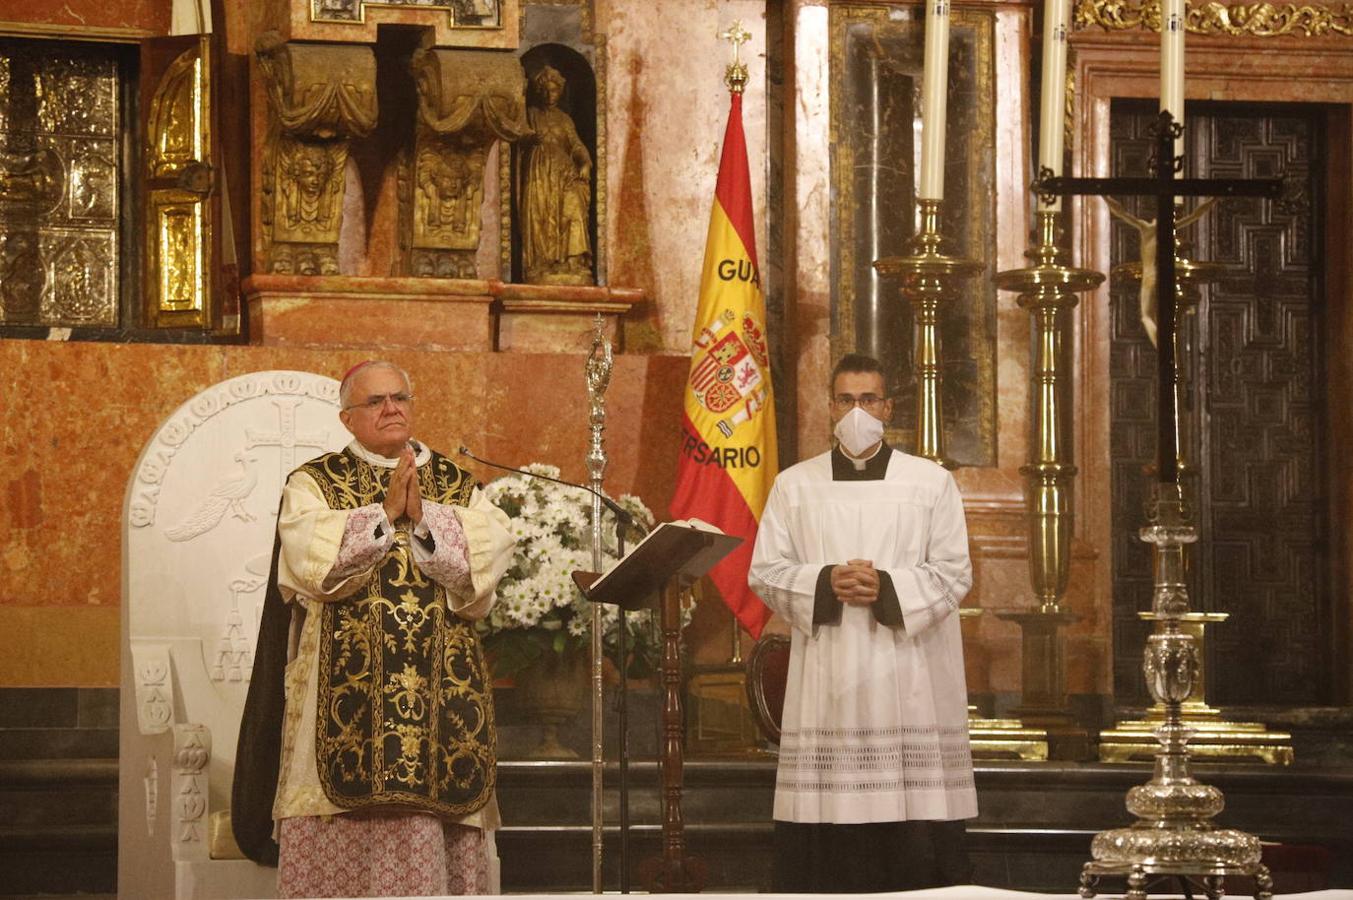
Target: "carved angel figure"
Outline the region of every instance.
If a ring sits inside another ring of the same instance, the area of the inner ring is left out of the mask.
[[[591,279],[591,251],[588,229],[591,194],[592,157],[578,136],[573,118],[557,106],[565,87],[565,78],[548,64],[530,78],[532,102],[527,109],[527,120],[533,132],[523,139],[524,149],[517,174],[525,279],[529,283],[588,283]]]
[[[1106,196],[1105,200],[1113,216],[1138,230],[1140,247],[1142,271],[1139,296],[1141,321],[1151,344],[1157,347],[1157,276],[1156,269],[1157,233],[1155,220],[1144,220],[1132,214],[1118,201]],[[1198,221],[1220,198],[1214,197],[1203,201],[1189,213],[1177,219],[1175,225],[1176,233]]]
[[[338,210],[337,200],[342,186],[342,173],[336,171],[335,160],[329,149],[323,145],[295,142],[290,152],[284,154],[281,164],[281,218],[288,229],[298,233],[312,232],[319,234],[333,230]]]
[[[430,236],[446,241],[454,241],[458,237],[470,236],[472,247],[478,243],[478,214],[483,192],[483,162],[474,153],[458,153],[452,150],[427,149],[419,154],[418,189],[415,213],[418,227]]]

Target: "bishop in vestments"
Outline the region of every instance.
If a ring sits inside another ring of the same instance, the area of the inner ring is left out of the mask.
[[[268,855],[270,830],[280,846],[278,889],[282,897],[484,894],[490,889],[484,831],[496,827],[496,739],[490,678],[472,621],[487,615],[515,547],[506,515],[486,500],[468,473],[411,438],[413,393],[406,373],[389,363],[368,361],[348,373],[340,387],[341,421],[355,438],[346,449],[311,460],[291,474],[284,488],[271,583],[259,640],[259,651],[244,718],[235,788],[236,835],[250,856]]]
[[[778,892],[894,891],[970,882],[962,821],[977,814],[967,723],[967,697],[957,608],[972,585],[964,507],[951,474],[935,463],[891,449],[883,441],[883,423],[893,412],[879,363],[868,357],[849,354],[837,366],[832,379],[832,413],[839,446],[785,470],[775,481],[758,531],[749,578],[750,586],[793,628],[774,805],[775,833],[774,889]]]

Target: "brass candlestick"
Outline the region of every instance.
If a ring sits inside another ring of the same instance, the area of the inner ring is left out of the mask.
[[[939,311],[943,302],[956,296],[957,281],[981,271],[980,262],[951,256],[943,252],[944,238],[939,230],[940,199],[918,199],[920,227],[908,246],[908,256],[875,259],[873,265],[881,275],[900,277],[903,293],[912,304],[914,312],[913,348],[913,368],[917,383],[917,414],[915,454],[950,468],[955,465],[945,457],[944,446],[940,354]]]
[[[1076,294],[1096,288],[1105,278],[1101,273],[1072,267],[1059,243],[1060,211],[1043,207],[1036,212],[1037,241],[1025,254],[1031,265],[997,274],[996,283],[1001,289],[1018,292],[1018,304],[1031,313],[1035,337],[1032,350],[1030,394],[1032,412],[1029,462],[1020,469],[1025,479],[1029,524],[1030,574],[1035,600],[1034,609],[998,611],[999,618],[1018,623],[1022,632],[1023,672],[1021,719],[1047,727],[1054,756],[1079,759],[1089,752],[1088,736],[1069,711],[1065,686],[1064,640],[1060,629],[1077,619],[1063,604],[1069,573],[1074,517],[1073,484],[1076,473],[1071,415],[1072,385],[1070,378],[1070,314],[1079,301]]]
[[[968,727],[971,751],[974,758],[993,759],[1020,759],[1034,761],[1046,761],[1049,757],[1048,733],[1043,729],[1029,727],[1019,719],[1003,718],[985,718],[980,715],[975,705],[968,704]],[[961,620],[979,617],[983,612],[981,608],[961,607],[958,611]]]
[[[1294,759],[1290,733],[1269,730],[1263,723],[1227,721],[1222,710],[1211,707],[1206,700],[1206,681],[1203,663],[1206,625],[1223,623],[1228,617],[1227,613],[1189,612],[1179,618],[1179,628],[1191,635],[1199,654],[1199,667],[1192,692],[1181,704],[1181,720],[1192,733],[1188,743],[1191,755],[1218,760],[1260,761],[1270,765],[1290,765]],[[1195,442],[1196,423],[1190,412],[1194,407],[1195,389],[1191,363],[1195,357],[1195,336],[1201,284],[1218,280],[1227,268],[1222,263],[1189,260],[1184,256],[1185,246],[1177,240],[1175,257],[1177,326],[1174,332],[1175,401],[1175,425],[1177,466],[1186,500],[1197,491],[1198,467],[1191,457]],[[1098,753],[1102,762],[1124,762],[1153,756],[1157,745],[1155,733],[1165,717],[1165,707],[1158,701],[1139,718],[1116,723],[1112,729],[1101,732]],[[1143,275],[1141,262],[1119,264],[1111,273],[1117,278],[1139,282]],[[1155,612],[1138,612],[1139,619],[1156,622]]]
[[[957,465],[945,456],[940,358],[939,310],[944,301],[956,297],[958,280],[981,271],[981,263],[945,254],[943,250],[944,238],[939,230],[940,199],[919,199],[919,229],[908,246],[908,255],[874,260],[874,267],[881,275],[900,277],[903,294],[914,305],[913,366],[917,384],[917,414],[915,454],[952,469]],[[970,704],[968,721],[970,742],[974,756],[988,758],[1046,759],[1048,754],[1047,734],[1040,729],[1030,729],[1016,719],[983,719]],[[980,615],[981,609],[962,609],[960,616]]]

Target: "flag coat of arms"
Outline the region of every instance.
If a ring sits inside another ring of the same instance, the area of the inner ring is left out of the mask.
[[[673,518],[700,518],[745,541],[710,572],[710,577],[743,627],[756,638],[772,613],[746,585],[757,525],[778,467],[773,397],[765,325],[765,305],[757,264],[750,179],[741,114],[741,93],[733,92],[706,243],[689,376],[684,388],[683,427],[675,494],[670,508]]]

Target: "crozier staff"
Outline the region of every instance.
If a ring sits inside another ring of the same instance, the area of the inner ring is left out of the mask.
[[[472,622],[488,614],[514,546],[507,517],[485,499],[468,473],[412,438],[413,396],[409,377],[391,362],[367,361],[349,370],[340,387],[340,420],[355,439],[342,451],[312,459],[290,475],[284,488],[269,588],[241,735],[234,795],[235,833],[250,858],[266,861],[277,839],[279,897],[439,895],[489,892],[486,831],[500,824],[495,798],[496,740],[490,679]]]

